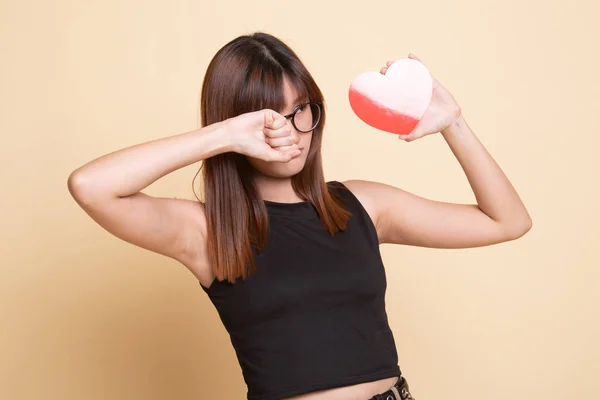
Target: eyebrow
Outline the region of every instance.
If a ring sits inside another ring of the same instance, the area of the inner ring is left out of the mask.
[[[284,114],[287,116],[288,116],[293,113],[297,106],[299,106],[299,105],[309,101],[309,96],[307,95],[300,95],[296,97],[296,99],[292,103],[293,107],[292,111],[289,113]]]
[[[291,112],[296,109],[296,107],[309,101],[308,95],[298,95],[295,100],[291,103],[293,108]]]
[[[297,96],[293,103],[296,106],[300,104],[306,102],[304,101],[308,101],[308,95],[300,95],[298,96]]]

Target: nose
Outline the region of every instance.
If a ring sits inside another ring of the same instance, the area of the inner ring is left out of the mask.
[[[301,139],[300,132],[299,132],[296,130],[291,122],[291,120],[288,120],[287,122],[290,128],[290,136],[292,137],[293,143],[298,144],[300,143]]]

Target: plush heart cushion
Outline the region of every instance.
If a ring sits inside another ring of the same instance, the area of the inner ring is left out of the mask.
[[[350,85],[349,96],[350,105],[355,114],[363,121],[373,127],[388,132],[398,134],[407,134],[411,132],[422,117],[430,102],[432,94],[432,78],[427,68],[420,62],[414,59],[406,58],[394,62],[388,69],[385,75],[378,72],[365,72],[357,76]]]

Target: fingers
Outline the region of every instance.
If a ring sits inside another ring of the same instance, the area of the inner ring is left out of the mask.
[[[381,74],[385,75],[389,68],[395,61],[387,61],[386,64],[386,66],[381,68],[380,71]],[[418,61],[422,63],[423,63],[421,59],[420,59],[415,55],[413,53],[409,53],[408,58],[410,58]]]
[[[414,59],[422,63],[423,63],[422,60],[412,53],[409,53],[408,57],[412,59]]]
[[[299,149],[298,145],[294,143],[295,144],[283,146],[278,146],[276,149],[282,152],[287,152],[296,153],[297,149],[298,151]]]
[[[286,122],[282,127],[276,128],[272,128],[266,127],[263,129],[265,136],[269,137],[270,138],[279,138],[293,135],[293,131],[288,123]]]
[[[274,112],[271,112],[265,118],[265,126],[263,130],[265,137],[265,142],[274,148],[279,147],[297,145],[300,141],[300,135],[291,127],[291,123],[284,117]]]
[[[380,71],[381,74],[385,75],[388,69],[393,63],[395,61],[387,61],[386,64],[386,66],[381,68]]]
[[[298,148],[296,144],[295,145],[280,147],[275,149],[271,149],[268,154],[270,159],[268,161],[288,162],[302,153]]]
[[[291,134],[291,130],[289,125],[287,119],[281,115],[269,109],[265,115],[264,127],[263,131],[267,137],[280,137],[287,136]]]
[[[297,141],[290,135],[283,137],[276,137],[274,138],[270,137],[266,137],[265,140],[271,147],[279,147],[295,145],[300,141]]]
[[[289,123],[286,122],[284,126],[277,129],[270,129],[265,127],[263,131],[265,138],[266,142],[273,147],[277,147],[296,144],[300,142],[300,136],[295,130],[291,128]]]
[[[265,114],[265,119],[264,124],[265,128],[268,128],[274,130],[284,127],[287,123],[286,118],[276,112],[272,110],[268,110]]]

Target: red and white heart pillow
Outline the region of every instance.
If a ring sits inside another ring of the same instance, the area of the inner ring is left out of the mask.
[[[394,62],[388,69],[385,75],[378,72],[365,72],[357,76],[350,85],[349,96],[350,105],[355,114],[363,121],[373,127],[387,132],[404,135],[411,132],[424,114],[431,100],[432,94],[432,78],[427,68],[420,62],[414,59],[406,58]]]

